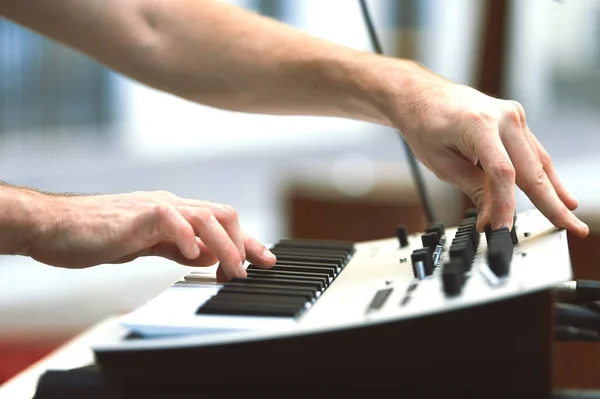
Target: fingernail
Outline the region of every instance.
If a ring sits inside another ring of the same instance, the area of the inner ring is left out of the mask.
[[[243,262],[239,264],[239,269],[240,277],[244,277],[244,279],[247,275],[246,269],[244,268],[244,264]]]
[[[583,230],[588,230],[589,228],[587,224],[582,221],[578,221],[578,223],[579,227]]]
[[[263,252],[263,256],[268,259],[274,259],[275,257],[275,256],[271,251],[266,248],[265,248]]]
[[[189,259],[194,259],[198,258],[200,254],[200,250],[199,246],[195,243],[194,245],[189,248]]]

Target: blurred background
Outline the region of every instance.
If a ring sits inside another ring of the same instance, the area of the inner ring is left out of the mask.
[[[394,236],[396,224],[405,223],[412,232],[423,228],[425,222],[401,142],[393,130],[375,125],[333,118],[291,117],[238,114],[194,104],[136,83],[109,70],[89,58],[5,20],[0,20],[0,179],[10,183],[58,192],[111,193],[139,190],[167,190],[184,197],[205,199],[232,205],[238,210],[244,229],[266,244],[284,236],[364,240]],[[598,105],[600,101],[600,1],[504,0],[370,0],[370,6],[387,55],[415,59],[442,76],[475,87],[491,95],[520,100],[527,112],[529,126],[553,157],[557,169],[566,184],[581,201],[580,214],[596,230],[600,204],[600,191],[594,172],[600,170],[600,161],[595,155],[600,144]],[[24,259],[6,257],[0,258],[0,382],[66,339],[109,314],[128,310],[153,296],[180,268],[167,262],[153,261],[141,268],[138,264],[75,272],[52,268]],[[344,0],[228,0],[234,4],[277,18],[312,34],[354,48],[370,50],[370,44],[357,2]],[[439,218],[450,225],[458,222],[469,201],[459,192],[423,170]],[[518,193],[518,210],[532,207],[525,195]],[[584,259],[587,255],[579,248],[571,253]]]

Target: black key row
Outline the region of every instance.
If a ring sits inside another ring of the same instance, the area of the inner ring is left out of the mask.
[[[470,216],[462,220],[459,225],[456,233],[449,249],[449,254],[450,260],[455,260],[461,264],[464,272],[471,270],[472,263],[478,249],[480,241],[480,234],[476,231],[477,217],[475,216]]]
[[[471,210],[466,213],[465,218],[460,222],[453,240],[449,249],[449,258],[442,268],[442,280],[444,292],[450,296],[458,295],[466,282],[466,278],[465,273],[471,269],[473,261],[476,255],[480,242],[480,235],[476,228],[477,222],[477,214],[476,210]]]
[[[465,272],[470,270],[480,242],[480,235],[476,230],[477,218],[476,213],[471,212],[460,224],[449,251],[450,259],[444,266],[442,277],[445,292],[449,295],[456,295],[460,293],[464,284],[466,283]],[[514,247],[518,242],[515,228],[516,218],[516,213],[513,219],[513,229],[509,231],[508,227],[492,230],[489,225],[485,229],[485,233],[488,247],[487,254],[488,267],[499,277],[504,277],[509,273]]]
[[[198,309],[197,314],[291,317],[296,317],[303,313],[331,284],[351,259],[355,252],[354,243],[346,242],[285,239],[277,243],[271,250],[278,257],[274,267],[270,269],[262,269],[254,265],[249,265],[247,269],[247,278],[237,278],[225,284],[221,290]]]

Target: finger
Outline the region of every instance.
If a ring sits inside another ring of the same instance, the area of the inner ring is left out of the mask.
[[[274,254],[259,242],[250,236],[246,235],[245,242],[246,252],[248,261],[254,265],[261,268],[269,268],[273,267],[276,262],[276,258]]]
[[[226,282],[230,280],[226,275],[221,267],[217,268],[216,277],[217,282]]]
[[[238,212],[232,207],[228,205],[217,204],[211,203],[210,208],[217,219],[231,238],[239,252],[242,262],[246,260],[246,254],[244,242],[244,235],[242,230],[240,227]]]
[[[200,250],[199,256],[194,259],[189,259],[183,255],[174,241],[170,240],[165,240],[156,244],[148,251],[143,255],[148,256],[157,256],[165,258],[186,266],[211,266],[217,263],[218,261],[217,257],[210,251],[204,251]]]
[[[527,140],[521,123],[508,118],[503,124],[501,131],[501,138],[514,164],[516,172],[516,183],[530,199],[537,208],[556,226],[563,227],[575,232],[580,232],[581,228],[577,219],[559,198],[542,165]]]
[[[182,203],[189,207],[204,208],[208,208],[223,227],[237,248],[243,262],[246,258],[244,242],[244,234],[240,227],[238,212],[232,206],[215,203],[209,201],[191,200],[184,200]]]
[[[490,202],[485,173],[466,159],[454,154],[447,154],[449,155],[438,157],[439,163],[438,163],[440,172],[436,173],[440,179],[456,186],[469,197],[478,210],[479,214],[477,225],[478,231],[483,231],[485,225],[489,223],[489,210]]]
[[[219,261],[219,267],[222,268],[227,278],[244,277],[247,275],[238,250],[230,237],[211,211],[207,208],[179,207],[180,210],[186,220],[188,220],[202,241],[217,257]]]
[[[161,205],[155,209],[152,217],[153,225],[158,227],[158,231],[165,236],[173,239],[182,254],[189,259],[196,259],[200,254],[199,248],[196,241],[196,236],[192,227],[188,221],[173,207],[169,205]]]
[[[552,162],[551,157],[528,127],[527,127],[526,131],[530,144],[536,151],[544,169],[551,183],[560,199],[561,199],[567,208],[574,211],[578,205],[577,199],[572,195],[569,192],[559,178]]]
[[[478,132],[482,138],[475,141],[475,151],[481,163],[481,166],[486,175],[489,193],[489,216],[490,224],[492,229],[497,229],[501,227],[512,227],[513,218],[515,210],[515,171],[510,158],[496,130],[491,127],[486,127],[487,131]]]

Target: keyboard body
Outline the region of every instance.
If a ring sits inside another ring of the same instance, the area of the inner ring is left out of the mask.
[[[403,247],[397,238],[356,243],[347,263],[322,292],[294,317],[253,314],[206,314],[199,310],[212,300],[221,307],[225,300],[216,300],[224,286],[214,281],[214,268],[191,272],[170,288],[125,317],[121,326],[94,347],[97,360],[110,379],[133,386],[148,384],[156,389],[201,389],[206,392],[230,393],[259,392],[263,395],[296,393],[312,397],[318,392],[326,395],[347,392],[368,397],[408,394],[412,397],[447,397],[460,394],[464,397],[499,397],[525,394],[529,397],[547,397],[551,392],[552,286],[572,278],[566,232],[553,227],[536,209],[517,214],[515,225],[517,243],[510,246],[509,272],[498,277],[496,263],[490,267],[488,241],[493,238],[478,233],[476,250],[457,293],[444,268],[454,259],[450,252],[460,243],[465,227],[444,228],[433,269],[424,275],[422,265],[414,255],[425,247],[424,231],[408,235]]]

